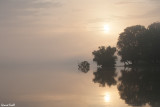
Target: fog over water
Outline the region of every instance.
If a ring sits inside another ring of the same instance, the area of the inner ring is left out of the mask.
[[[122,67],[118,67],[114,69],[98,69],[103,73],[97,71],[96,64],[92,62],[93,57],[92,52],[98,49],[99,46],[116,46],[119,35],[126,27],[139,24],[146,26],[154,22],[159,21],[160,17],[159,11],[160,9],[160,0],[136,0],[132,1],[126,0],[103,0],[99,1],[95,0],[0,0],[0,88],[0,104],[14,104],[18,107],[107,107],[105,106],[114,107],[129,107],[134,105],[134,97],[128,97],[132,99],[127,99],[128,96],[124,93],[125,96],[121,96],[124,90],[129,87],[118,88],[119,83],[124,86],[128,86],[132,85],[128,82],[125,83],[125,76],[119,80],[117,76],[126,75],[129,77],[131,73],[125,74]],[[158,107],[159,105],[158,100],[158,91],[154,89],[155,93],[150,89],[143,91],[146,92],[149,90],[151,94],[145,97],[142,102],[142,107],[151,107],[149,106]],[[86,60],[91,64],[91,68],[89,72],[85,74],[78,71],[77,66],[79,62]],[[152,83],[145,85],[156,89],[160,88],[155,86],[159,83],[155,79]],[[148,74],[142,75],[138,73],[139,68],[136,73],[139,74],[139,78],[146,77],[150,74],[154,75],[148,71]],[[103,74],[108,74],[108,78],[103,81]],[[135,85],[140,85],[136,82],[133,86],[137,91],[138,89]],[[98,87],[103,85],[99,82],[105,83],[105,87]],[[121,65],[120,61],[118,60],[116,65]],[[107,33],[104,29],[104,26],[107,26]],[[140,82],[148,81],[146,78]],[[137,94],[138,99],[142,97]],[[133,70],[127,70],[132,73]],[[156,85],[151,84],[153,83],[157,83]],[[151,97],[150,100],[146,97]],[[146,71],[145,69],[140,72]],[[111,73],[108,71],[114,71]],[[155,99],[151,96],[155,96]]]

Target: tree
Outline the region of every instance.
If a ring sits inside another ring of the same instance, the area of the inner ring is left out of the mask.
[[[90,70],[90,64],[86,61],[84,61],[78,64],[78,70],[83,72],[86,73]]]
[[[94,61],[98,64],[96,65],[103,66],[114,66],[116,63],[116,59],[118,58],[114,55],[116,51],[116,48],[114,47],[109,47],[111,46],[105,47],[106,46],[102,46],[98,48],[100,49],[92,52],[92,53],[94,56],[93,61]]]
[[[138,64],[141,62],[151,64],[159,64],[160,62],[160,47],[159,49],[160,43],[160,22],[156,22],[149,25],[147,29],[143,26],[139,25],[128,27],[121,33],[118,39],[117,45],[118,51],[118,55],[122,56],[121,57],[121,61],[125,63],[127,62],[131,62],[134,66],[134,64]]]
[[[160,22],[154,22],[156,23],[151,23],[153,24],[149,25],[147,31],[148,37],[147,41],[148,40],[147,42],[149,42],[145,45],[147,45],[146,48],[146,50],[147,48],[150,54],[147,56],[150,57],[152,62],[155,63],[160,63],[160,47],[159,49],[160,45]]]
[[[140,52],[141,48],[139,47],[139,43],[138,41],[140,36],[143,35],[146,30],[146,28],[145,27],[140,25],[136,25],[136,26],[127,27],[124,31],[124,32],[121,33],[118,39],[117,45],[118,51],[118,55],[122,56],[121,57],[121,61],[125,63],[128,62],[132,62],[130,63],[135,64],[139,59],[141,55],[141,50]]]

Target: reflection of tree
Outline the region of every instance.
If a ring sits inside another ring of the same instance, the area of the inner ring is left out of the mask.
[[[114,77],[116,77],[115,68],[113,67],[98,67],[96,72],[93,73],[95,77],[93,80],[94,83],[99,83],[101,87],[102,86],[105,86],[107,83],[108,86],[115,85],[116,85],[116,81]]]
[[[160,105],[159,101],[160,103],[160,77],[159,79],[160,73],[160,69],[158,68],[152,68],[146,67],[148,68],[133,68],[129,70],[122,70],[122,77],[119,78],[120,84],[119,83],[118,88],[121,98],[124,99],[127,104],[134,106],[141,106],[148,103],[149,104],[153,107],[159,107]]]
[[[114,77],[116,77],[115,70],[114,66],[115,67],[117,57],[114,55],[116,51],[116,48],[115,47],[107,46],[109,47],[102,46],[97,50],[92,52],[92,53],[94,56],[93,61],[95,61],[99,67],[97,67],[97,71],[93,73],[95,77],[94,76],[93,82],[95,83],[99,83],[101,87],[102,86],[104,87],[106,85],[110,86],[112,85],[116,85],[116,81]]]

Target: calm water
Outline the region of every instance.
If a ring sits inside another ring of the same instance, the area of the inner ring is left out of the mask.
[[[87,73],[78,72],[76,67],[72,69],[66,68],[66,69],[50,67],[20,67],[22,68],[16,67],[5,67],[0,69],[0,103],[3,104],[10,104],[8,103],[14,104],[18,107],[130,107],[134,106],[143,107],[160,107],[160,94],[159,90],[160,88],[159,69],[154,68],[146,69],[141,68],[129,69],[124,69],[123,67],[113,68],[100,68],[96,70],[91,70]]]

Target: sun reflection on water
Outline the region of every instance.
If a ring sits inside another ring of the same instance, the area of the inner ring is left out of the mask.
[[[111,99],[110,94],[111,93],[106,93],[104,97],[105,102],[110,102]]]

